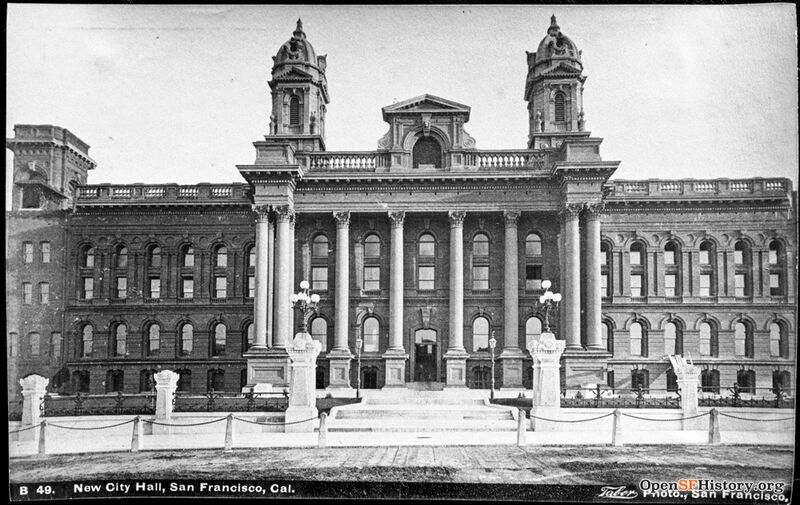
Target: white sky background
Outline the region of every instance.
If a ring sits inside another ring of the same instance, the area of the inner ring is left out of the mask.
[[[465,125],[480,149],[525,148],[529,127],[523,94],[527,70],[525,50],[535,51],[555,12],[562,31],[581,48],[586,80],[584,103],[588,131],[605,139],[600,150],[604,159],[623,161],[614,178],[790,177],[797,188],[798,148],[796,21],[793,5],[657,6],[305,6],[12,5],[8,6],[6,136],[12,137],[15,123],[52,124],[66,127],[91,146],[90,154],[98,163],[88,183],[243,182],[234,165],[252,163],[256,156],[252,143],[267,133],[270,110],[269,81],[273,55],[291,35],[299,16],[317,55],[328,54],[327,74],[331,101],[327,115],[327,150],[373,150],[387,128],[380,115],[382,107],[426,92],[472,106],[471,120]]]

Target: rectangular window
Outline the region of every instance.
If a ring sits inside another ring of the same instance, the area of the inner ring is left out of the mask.
[[[630,251],[630,265],[633,266],[637,265],[641,265],[641,252],[639,251]]]
[[[19,342],[18,333],[13,332],[9,334],[8,347],[8,353],[9,357],[18,357]]]
[[[734,276],[735,292],[735,297],[740,298],[745,296],[745,274],[737,274]]]
[[[642,339],[641,333],[635,334],[631,331],[630,338],[630,356],[643,356]]]
[[[770,296],[781,296],[780,276],[779,274],[770,274]]]
[[[699,297],[711,297],[711,274],[700,274],[700,290]]]
[[[127,295],[127,277],[118,277],[116,280],[116,298],[121,299],[126,299]]]
[[[665,296],[670,297],[676,297],[676,275],[672,274],[668,274],[664,276]]]
[[[530,291],[542,289],[542,265],[526,265],[526,290]]]
[[[473,279],[472,278],[473,284],[472,290],[489,290],[489,266],[474,266],[472,271]]]
[[[149,282],[150,290],[150,299],[159,299],[160,297],[161,286],[161,282],[160,278],[150,278]]]
[[[434,284],[435,268],[432,266],[420,266],[418,270],[418,290],[434,290]]]
[[[665,265],[674,265],[675,263],[675,251],[667,250],[664,253],[664,261]]]
[[[642,275],[634,274],[636,275],[631,275],[630,280],[631,293],[631,297],[642,297]]]
[[[600,257],[600,265],[603,266],[607,266],[608,264],[608,255],[609,253],[604,250],[601,250]]]
[[[93,277],[85,277],[82,282],[83,286],[82,285],[82,290],[81,297],[86,300],[89,300],[93,298]]]
[[[601,277],[601,296],[603,297],[607,297],[611,295],[609,295],[608,284],[608,274],[602,272]]]
[[[41,304],[45,304],[49,303],[49,283],[40,283],[40,302]]]
[[[371,267],[367,266],[369,267],[364,267],[363,290],[366,291],[376,291],[380,289],[380,267]]]
[[[227,298],[227,278],[222,276],[218,277],[215,277],[215,298]]]
[[[41,242],[41,247],[42,263],[50,263],[51,250],[49,242]]]
[[[51,360],[55,362],[60,361],[61,357],[62,336],[60,332],[52,332],[51,335]]]
[[[32,304],[32,284],[30,283],[24,283],[22,284],[23,290],[23,303],[28,305]]]
[[[312,291],[328,291],[328,267],[312,267],[312,285],[311,287]]]
[[[770,250],[768,256],[769,264],[773,265],[777,265],[778,263],[778,251],[774,250]]]
[[[248,276],[248,288],[247,297],[250,298],[254,298],[255,296],[255,277],[253,276]]]
[[[187,299],[193,299],[193,278],[182,278],[182,298]]]
[[[705,250],[700,250],[699,253],[699,264],[703,265],[707,265],[711,262],[710,261],[709,251]]]
[[[23,242],[23,257],[24,263],[33,263],[33,244],[30,242]]]
[[[40,333],[30,333],[29,336],[30,355],[33,357],[39,356],[40,350]]]
[[[745,332],[739,333],[738,332],[734,334],[735,352],[735,356],[746,356],[746,337],[744,333]]]
[[[741,265],[744,263],[743,252],[742,250],[735,250],[734,253],[734,261],[735,265]]]

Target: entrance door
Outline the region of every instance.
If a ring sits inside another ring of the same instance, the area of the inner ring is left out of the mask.
[[[431,329],[422,329],[415,332],[415,367],[414,380],[420,382],[438,382],[437,369],[437,348],[436,331]]]

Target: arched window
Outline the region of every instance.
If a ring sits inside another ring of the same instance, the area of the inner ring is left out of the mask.
[[[187,356],[191,355],[193,348],[193,327],[191,323],[186,323],[181,326],[180,335],[181,333],[180,348],[180,356]]]
[[[531,233],[527,235],[525,245],[526,256],[533,257],[542,256],[542,241],[541,236],[536,233]]]
[[[785,296],[785,253],[783,245],[777,240],[772,240],[769,245],[769,276],[770,296]]]
[[[364,258],[379,258],[381,254],[381,247],[380,240],[379,236],[373,233],[366,236],[364,240]]]
[[[188,392],[191,388],[191,370],[187,369],[180,369],[175,372],[179,374],[179,378],[177,382],[177,391],[184,392]]]
[[[435,240],[432,234],[426,233],[421,235],[418,242],[418,246],[419,256],[435,256]]]
[[[667,392],[677,392],[678,390],[677,376],[675,372],[671,367],[667,371],[666,376]]]
[[[778,389],[784,390],[791,389],[792,386],[791,381],[791,376],[790,372],[785,370],[781,371],[777,370],[773,372],[773,391]]]
[[[718,357],[718,334],[715,326],[708,322],[702,322],[699,327],[700,352],[701,356],[705,356]]]
[[[195,258],[195,249],[190,245],[188,245],[183,248],[182,253],[182,267],[193,267]]]
[[[113,338],[114,340],[112,346],[113,352],[113,356],[119,357],[123,357],[127,355],[127,325],[120,323],[115,326],[113,330]]]
[[[256,265],[256,247],[252,245],[246,248],[247,264],[247,268],[254,268]]]
[[[225,371],[221,369],[213,369],[208,371],[208,376],[207,387],[208,391],[225,391]]]
[[[747,243],[744,241],[740,240],[735,243],[734,248],[734,264],[738,266],[745,265],[749,263],[749,249]]]
[[[374,317],[368,317],[362,322],[363,352],[379,352],[379,337],[380,327],[378,319]]]
[[[712,370],[708,369],[704,369],[701,373],[701,383],[702,391],[715,394],[720,394],[720,384],[719,371],[715,369]]]
[[[638,369],[640,370],[632,370],[631,377],[631,388],[634,390],[642,389],[645,394],[649,392],[649,370]]]
[[[90,389],[90,372],[86,370],[75,370],[72,375],[72,391],[75,392],[85,393],[89,393]]]
[[[634,242],[630,247],[630,286],[630,296],[634,298],[639,297],[644,297],[646,293],[645,270],[646,257],[645,256],[645,246],[640,242]]]
[[[228,254],[227,247],[222,245],[215,248],[215,266],[219,268],[224,268],[228,266]]]
[[[772,240],[769,245],[769,265],[782,266],[783,258],[783,249],[781,243],[776,240]]]
[[[121,370],[108,370],[106,376],[106,382],[105,389],[107,393],[114,392],[119,392],[123,391],[124,377],[124,372]]]
[[[713,243],[709,241],[705,241],[700,244],[699,253],[699,265],[711,265],[715,255],[715,248]]]
[[[161,248],[158,246],[152,246],[148,251],[148,263],[149,267],[154,268],[161,268]]]
[[[477,233],[473,239],[473,256],[484,257],[489,257],[489,240],[488,236],[482,233]]]
[[[327,346],[327,322],[324,318],[320,317],[315,317],[311,322],[311,333],[312,339],[319,341],[321,344],[321,352],[326,352],[328,347]]]
[[[770,337],[770,354],[774,357],[789,358],[788,337],[785,324],[774,322],[769,325]]]
[[[412,150],[412,163],[413,168],[426,167],[441,168],[442,164],[442,153],[440,144],[433,137],[424,137],[417,140]]]
[[[254,342],[254,324],[249,323],[245,325],[243,333],[245,337],[244,345],[243,346],[245,352],[248,351]]]
[[[680,251],[678,246],[675,242],[671,241],[665,244],[664,251],[664,261],[665,265],[678,265],[680,258]]]
[[[642,324],[638,322],[633,322],[630,326],[630,354],[633,356],[638,356],[647,357],[648,353],[648,346],[646,330]]]
[[[88,246],[82,251],[81,264],[82,266],[88,268],[94,267],[95,259],[95,248]]]
[[[489,335],[490,327],[488,319],[482,316],[474,319],[472,327],[473,347],[473,352],[489,351]]]
[[[601,324],[601,339],[603,344],[607,351],[613,354],[614,350],[614,345],[613,330],[609,322],[603,321]]]
[[[644,265],[644,253],[645,249],[643,244],[639,242],[634,242],[630,247],[630,265],[635,266]]]
[[[160,326],[155,323],[149,325],[147,333],[147,341],[146,352],[147,356],[157,356],[159,352],[160,346]]]
[[[213,326],[213,339],[211,353],[212,356],[221,356],[225,354],[226,342],[226,327],[224,323],[218,323]]]
[[[753,334],[751,326],[747,323],[743,321],[735,323],[734,329],[735,351],[735,356],[743,356],[749,358],[754,358],[754,349]]]
[[[555,121],[560,122],[565,121],[565,95],[558,91],[555,95]]]
[[[737,373],[737,382],[739,389],[741,393],[750,394],[755,394],[756,390],[756,376],[754,370],[739,370]]]
[[[30,355],[34,357],[39,355],[40,351],[40,334],[37,332],[32,332],[28,335],[29,337]]]
[[[127,268],[128,262],[128,251],[127,247],[121,246],[117,249],[116,258],[116,268]]]
[[[93,357],[93,326],[90,324],[86,324],[82,329],[81,333],[82,339],[81,353],[81,357]]]
[[[329,244],[328,239],[324,234],[320,234],[313,238],[312,245],[312,257],[317,258],[327,258],[329,253]]]
[[[674,322],[668,322],[665,326],[664,336],[665,348],[664,352],[668,355],[682,355],[683,351],[682,332],[679,325]]]
[[[527,319],[525,326],[525,341],[526,349],[530,349],[533,342],[538,341],[541,335],[542,331],[542,321],[538,317],[532,316]]]
[[[155,382],[154,377],[156,370],[149,369],[145,369],[140,371],[140,379],[139,388],[140,392],[147,392],[152,391],[155,387]]]
[[[301,106],[299,97],[295,96],[292,96],[289,103],[289,120],[290,125],[301,125]]]

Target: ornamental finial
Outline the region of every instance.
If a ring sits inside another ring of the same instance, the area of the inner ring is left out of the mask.
[[[551,28],[555,28],[558,29],[559,27],[557,23],[555,14],[552,14],[551,17]]]
[[[298,18],[296,28],[294,32],[294,35],[298,37],[301,35],[304,35],[302,22],[300,18]]]

